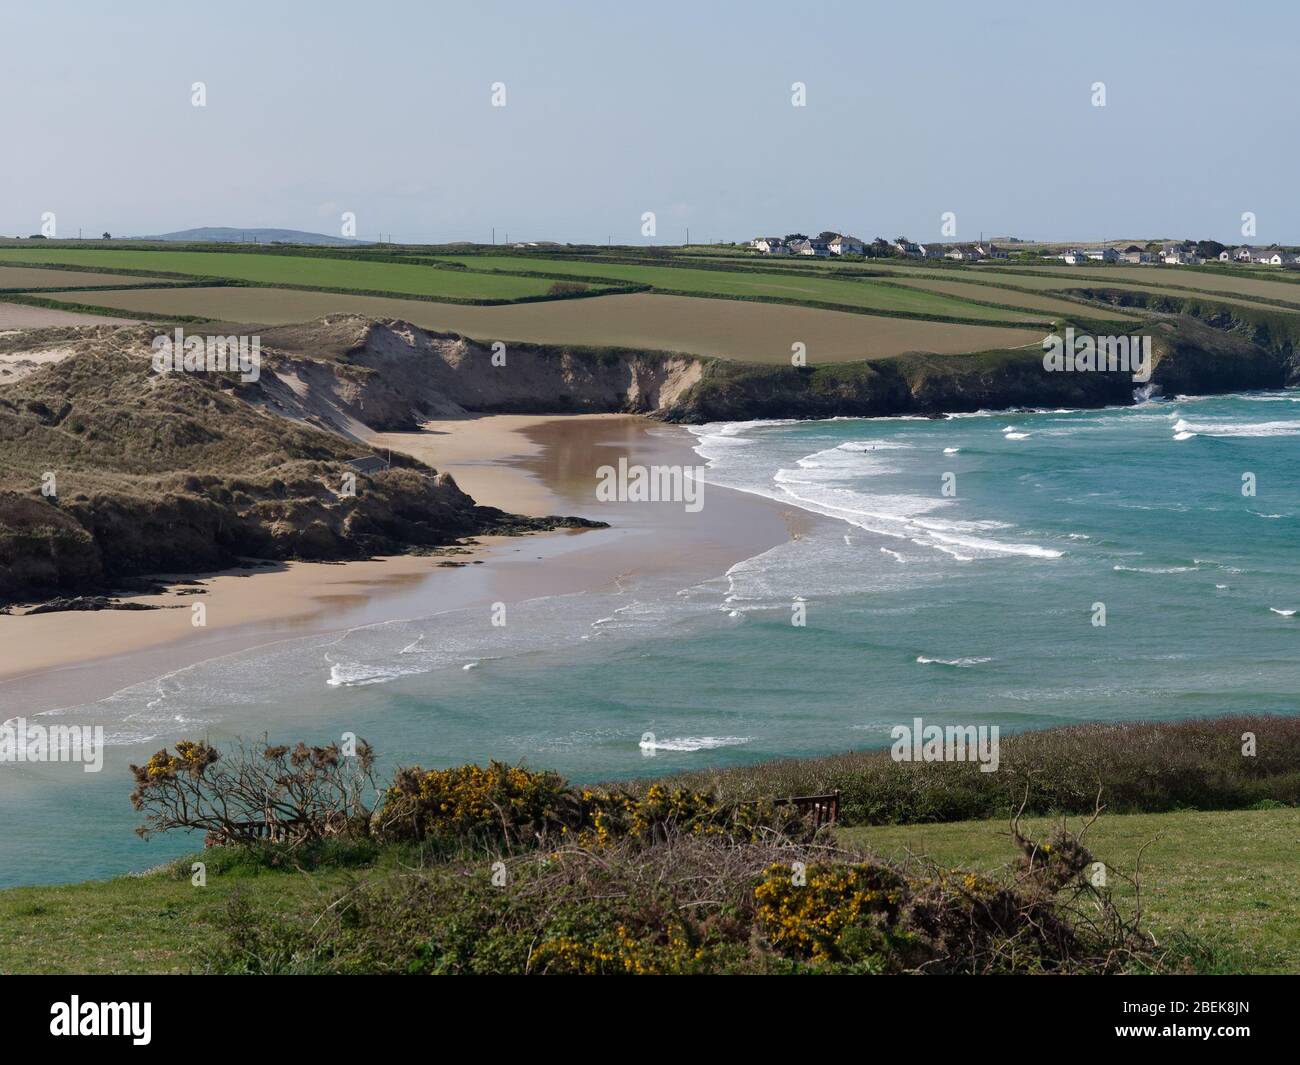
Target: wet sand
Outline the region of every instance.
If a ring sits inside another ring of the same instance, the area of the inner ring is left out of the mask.
[[[420,433],[380,434],[375,445],[405,451],[452,475],[481,503],[524,514],[573,514],[609,522],[610,529],[570,530],[519,537],[484,537],[465,545],[469,553],[434,556],[410,555],[348,563],[297,563],[197,578],[203,594],[189,594],[195,585],[181,585],[160,596],[133,597],[168,609],[141,611],[62,612],[25,617],[0,615],[0,718],[102,698],[121,688],[198,662],[289,639],[474,605],[599,589],[636,574],[680,573],[684,584],[712,576],[797,534],[809,516],[758,497],[707,486],[700,511],[689,513],[681,503],[601,503],[595,497],[596,469],[626,456],[629,463],[700,466],[689,432],[633,416],[524,416],[502,415],[433,422]],[[192,625],[194,603],[205,604],[206,626]]]

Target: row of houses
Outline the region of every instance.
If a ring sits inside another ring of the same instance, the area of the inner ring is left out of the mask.
[[[1068,265],[1075,265],[1089,260],[1113,263],[1184,265],[1199,265],[1205,261],[1194,242],[1164,242],[1158,252],[1132,244],[1122,251],[1112,247],[1074,248],[1067,249],[1057,257]],[[1300,256],[1275,246],[1263,249],[1246,246],[1223,250],[1218,256],[1218,261],[1252,264],[1277,265],[1300,264]]]
[[[830,239],[759,237],[749,241],[751,247],[766,255],[799,255],[823,258],[846,255],[898,256],[922,259],[946,259],[965,262],[1009,258],[1007,251],[991,242],[965,243],[915,243],[904,237],[889,242],[877,237],[868,245],[856,237],[839,233]],[[1199,265],[1205,261],[1195,241],[1163,242],[1159,250],[1134,244],[1122,250],[1109,246],[1067,248],[1055,257],[1070,266],[1091,261],[1134,264]],[[1274,245],[1259,249],[1247,245],[1223,250],[1217,257],[1220,262],[1269,265],[1300,265],[1300,255]],[[1211,248],[1220,246],[1209,241]]]
[[[1221,262],[1230,262],[1269,265],[1287,265],[1300,264],[1300,254],[1289,252],[1275,245],[1265,248],[1255,248],[1245,245],[1231,249],[1225,249],[1218,257]]]
[[[874,255],[894,254],[910,258],[933,259],[945,258],[963,261],[978,261],[984,259],[1007,259],[1009,253],[988,241],[974,244],[944,244],[936,243],[918,244],[901,237],[891,242],[878,238],[870,243]],[[787,241],[778,237],[758,237],[749,242],[751,247],[766,255],[801,255],[825,258],[832,256],[867,254],[868,245],[858,238],[849,235],[839,234],[828,240],[803,238]]]
[[[839,234],[828,240],[808,238],[798,238],[788,241],[779,237],[758,237],[750,241],[750,246],[764,254],[773,255],[804,255],[824,258],[834,255],[863,255],[866,245],[857,238],[847,235]]]

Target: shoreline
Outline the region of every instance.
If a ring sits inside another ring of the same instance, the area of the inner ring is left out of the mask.
[[[0,616],[0,641],[8,650],[0,666],[0,715],[4,718],[96,701],[130,686],[204,662],[301,638],[488,603],[594,590],[635,574],[682,571],[683,581],[714,575],[797,534],[811,516],[770,500],[709,485],[709,505],[692,515],[679,504],[598,503],[594,493],[596,467],[607,462],[702,464],[688,431],[637,415],[485,415],[430,421],[419,432],[375,434],[374,447],[404,451],[449,474],[479,503],[533,516],[575,512],[610,522],[611,528],[468,538],[432,552],[335,563],[295,562],[181,578],[161,594],[120,597],[164,609],[79,611]],[[204,604],[205,626],[191,624],[195,603]]]

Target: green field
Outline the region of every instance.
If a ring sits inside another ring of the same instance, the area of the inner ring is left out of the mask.
[[[1054,316],[1077,316],[1088,313],[1088,309],[1075,302],[1003,288],[961,280],[952,280],[929,277],[895,279],[896,283],[905,287],[922,289],[961,298],[992,300]],[[1120,320],[1136,321],[1135,316],[1109,312],[1107,316]]]
[[[1151,929],[1162,942],[1182,932],[1212,947],[1223,969],[1254,972],[1300,973],[1300,879],[1296,876],[1300,826],[1295,809],[1281,809],[1102,816],[1084,838],[1097,859],[1131,875],[1143,846],[1140,878],[1142,905]],[[837,832],[841,840],[891,858],[924,857],[942,865],[992,873],[1014,861],[1007,820],[939,824],[846,828]],[[1117,894],[1131,907],[1134,889],[1113,873],[1109,879]],[[1032,837],[1041,838],[1051,823],[1041,818],[1028,818],[1023,826]],[[1077,830],[1083,821],[1071,817],[1070,827]]]
[[[809,271],[806,277],[762,270],[720,269],[697,269],[686,267],[487,255],[450,257],[441,260],[461,263],[472,269],[499,270],[528,270],[575,278],[600,278],[636,284],[648,284],[663,292],[825,304],[888,313],[992,321],[1043,323],[1047,319],[1027,312],[987,306],[939,293],[919,292],[866,280],[839,280],[820,277]],[[998,303],[996,290],[990,288],[987,303]]]
[[[0,262],[43,263],[113,270],[127,269],[266,284],[400,294],[415,297],[472,300],[504,300],[545,297],[553,282],[544,279],[433,268],[426,266],[320,257],[303,257],[274,254],[212,252],[179,252],[118,249],[28,248],[0,248]]]

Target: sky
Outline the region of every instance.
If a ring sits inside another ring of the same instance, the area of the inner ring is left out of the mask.
[[[1036,241],[1195,237],[1242,243],[1242,213],[1256,217],[1255,243],[1300,243],[1297,205],[1300,6],[1288,0],[1133,0],[1080,3],[703,0],[632,3],[228,0],[221,3],[5,0],[1,6],[0,235],[29,235],[53,212],[58,236],[151,234],[199,226],[292,228],[339,235],[349,212],[360,238],[423,242],[528,240],[642,244],[701,242],[824,230],[927,240],[1013,235]],[[193,106],[195,82],[205,85],[205,106]],[[504,86],[504,106],[493,106],[493,84]],[[796,81],[805,87],[803,106],[794,106]]]

